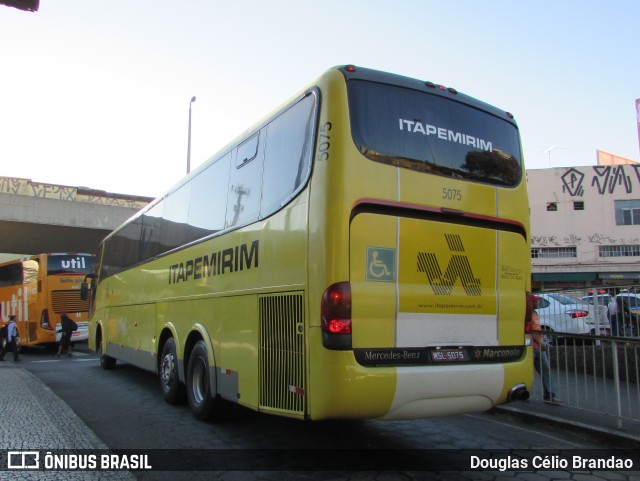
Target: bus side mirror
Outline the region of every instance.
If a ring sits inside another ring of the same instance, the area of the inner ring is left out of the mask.
[[[89,288],[86,279],[81,283],[80,290],[80,294],[81,300],[85,301],[88,300],[89,294]]]

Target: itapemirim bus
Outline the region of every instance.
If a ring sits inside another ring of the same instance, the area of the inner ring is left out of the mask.
[[[59,339],[59,330],[60,314],[64,309],[78,325],[78,330],[73,333],[72,342],[87,341],[87,336],[89,303],[81,298],[81,285],[86,275],[90,273],[95,257],[89,254],[65,253],[49,253],[29,256],[0,264],[0,313],[2,321],[5,325],[12,315],[16,316],[16,323],[19,333],[21,346],[54,345]]]
[[[89,331],[89,346],[100,353],[103,368],[113,368],[117,359],[158,373],[165,399],[174,404],[185,390],[192,413],[200,420],[221,415],[229,401],[263,412],[311,420],[334,418],[416,418],[486,410],[497,404],[527,397],[533,378],[530,342],[530,264],[528,199],[518,129],[512,115],[441,85],[349,65],[329,70],[287,104],[241,136],[108,236],[100,245],[100,268],[92,287],[93,309]]]

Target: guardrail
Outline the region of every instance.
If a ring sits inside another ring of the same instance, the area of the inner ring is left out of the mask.
[[[571,333],[539,331],[552,342],[548,352],[551,366],[551,376],[556,395],[565,406],[611,416],[617,429],[622,429],[624,420],[640,422],[640,338],[572,334]],[[543,399],[543,390],[539,375],[537,375],[532,394],[533,399]]]

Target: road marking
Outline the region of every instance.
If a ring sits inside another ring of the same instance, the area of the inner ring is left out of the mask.
[[[69,358],[58,358],[54,359],[44,360],[29,361],[27,362],[36,363],[46,363],[61,362],[67,360],[69,360]],[[75,361],[77,362],[96,361],[100,360],[98,358],[94,358],[80,359],[76,358]]]
[[[487,418],[479,415],[469,414],[464,415],[475,419],[489,422],[527,432],[530,439],[530,433],[537,433],[538,435],[546,437],[562,443],[567,444],[576,448],[585,447],[584,444],[579,444],[568,441],[564,439],[547,434],[547,433],[536,430],[529,427],[523,428],[508,423]],[[535,446],[532,446],[528,449],[535,449]]]

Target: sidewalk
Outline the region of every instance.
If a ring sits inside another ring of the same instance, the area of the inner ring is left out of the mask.
[[[577,375],[570,371],[557,371],[554,368],[553,373],[557,394],[562,401],[560,405],[547,404],[542,399],[542,391],[539,374],[536,374],[530,400],[523,402],[514,402],[496,407],[497,411],[517,416],[532,422],[547,423],[599,439],[610,447],[640,449],[640,388],[635,384],[621,385],[622,393],[620,404],[622,428],[618,429],[618,400],[615,395],[616,386],[613,380]]]
[[[0,432],[0,467],[7,468],[6,450],[56,450],[61,449],[108,450],[107,446],[101,442],[76,414],[36,376],[12,361],[6,360],[0,364],[0,406],[2,406],[2,428]],[[83,471],[53,471],[14,470],[0,472],[6,474],[11,473],[11,480],[28,480],[32,479],[45,480],[92,480],[102,479],[130,481],[136,479],[128,472],[101,471],[97,472]]]

